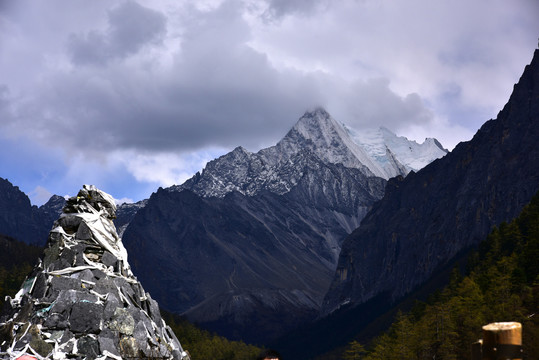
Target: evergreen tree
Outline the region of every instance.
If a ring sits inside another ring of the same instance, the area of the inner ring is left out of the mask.
[[[449,285],[442,291],[431,295],[427,304],[416,308],[409,314],[399,313],[389,330],[372,341],[364,358],[369,360],[406,359],[468,359],[470,355],[470,345],[482,336],[482,326],[490,322],[513,321],[521,322],[523,329],[523,346],[526,357],[530,359],[539,358],[539,276],[539,192],[524,209],[519,217],[510,223],[503,223],[498,227],[494,228],[485,241],[481,243],[476,253],[472,254],[466,267],[468,276],[462,277],[457,269],[454,270]],[[344,353],[352,348],[352,342]]]
[[[347,349],[345,351],[343,355],[343,360],[361,360],[365,354],[366,352],[364,346],[362,345],[358,342],[354,340],[354,341],[350,342]]]

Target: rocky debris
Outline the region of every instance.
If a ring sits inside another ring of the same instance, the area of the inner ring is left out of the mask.
[[[6,305],[0,317],[0,358],[18,358],[31,356],[38,359],[122,359],[131,358],[190,359],[177,338],[161,317],[158,306],[133,275],[127,260],[127,253],[112,223],[116,208],[112,197],[92,186],[85,185],[78,195],[69,199],[50,233],[47,246],[41,259],[13,299],[7,297]]]

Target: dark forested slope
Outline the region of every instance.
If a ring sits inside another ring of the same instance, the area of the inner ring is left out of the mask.
[[[517,321],[523,325],[523,341],[524,359],[539,359],[539,319],[537,312],[539,305],[539,192],[524,209],[519,217],[510,223],[502,223],[491,232],[486,240],[480,244],[478,251],[472,253],[469,259],[465,276],[461,276],[458,270],[454,270],[451,282],[443,291],[432,295],[428,303],[418,303],[412,311],[406,314],[399,313],[389,331],[376,338],[365,353],[364,360],[387,359],[414,359],[453,358],[464,359],[470,357],[470,345],[482,336],[482,326],[492,322],[509,321]],[[349,345],[343,354],[343,359],[352,359],[351,355],[357,355],[361,347],[355,342]]]

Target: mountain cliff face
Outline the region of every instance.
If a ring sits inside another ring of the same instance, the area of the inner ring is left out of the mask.
[[[50,226],[56,217],[51,218],[52,215],[47,210],[42,212],[36,206],[32,206],[29,199],[18,187],[11,184],[8,180],[0,178],[0,234],[6,235],[12,237],[29,244],[40,245],[45,244]]]
[[[397,138],[387,130],[384,137],[357,143],[348,129],[336,122],[323,108],[306,113],[278,144],[253,154],[240,147],[209,163],[203,171],[181,185],[158,191],[150,199],[134,204],[123,204],[117,208],[115,225],[131,254],[134,270],[164,307],[230,337],[262,342],[280,335],[289,329],[316,316],[335,269],[342,241],[357,226],[372,204],[382,196],[387,178],[394,174],[405,174],[409,171],[401,157],[409,151],[401,152],[386,146]],[[31,241],[46,236],[36,236],[37,231],[47,231],[65,203],[65,198],[55,196],[40,208],[32,207],[26,196],[10,184],[10,188],[35,218],[26,237]],[[372,156],[381,148],[386,150],[383,156]],[[14,230],[13,234],[16,238],[22,232]],[[10,199],[2,209],[9,209]],[[433,157],[443,156],[444,151]]]
[[[121,205],[117,206],[116,217],[114,220],[114,223],[117,231],[120,238],[122,237],[125,230],[137,212],[139,210],[144,207],[147,203],[147,199],[134,203],[122,203]]]
[[[84,186],[77,196],[69,199],[61,215],[50,232],[48,244],[43,256],[26,279],[17,295],[13,299],[6,297],[6,305],[0,317],[0,358],[30,358],[65,359],[69,358],[96,359],[151,358],[185,360],[189,358],[174,334],[161,318],[158,305],[144,289],[131,272],[126,251],[116,233],[112,220],[115,215],[115,207],[112,197],[91,186]]]
[[[165,308],[231,338],[263,343],[316,316],[335,269],[343,238],[357,227],[371,205],[382,196],[387,177],[386,170],[361,146],[354,142],[349,132],[322,108],[306,113],[279,143],[254,154],[240,147],[227,154],[210,162],[203,171],[181,185],[157,191],[137,214],[124,232],[123,240],[131,255],[134,271]],[[406,172],[403,165],[397,171]]]
[[[361,304],[381,294],[385,294],[394,300],[409,292],[427,279],[438,268],[444,265],[460,251],[475,245],[484,238],[493,226],[515,217],[539,189],[539,51],[536,50],[531,64],[527,66],[508,103],[495,119],[485,123],[471,141],[459,144],[452,152],[415,173],[388,181],[384,198],[374,205],[359,227],[344,241],[335,276],[323,303],[322,312],[328,314],[345,305],[351,306]]]

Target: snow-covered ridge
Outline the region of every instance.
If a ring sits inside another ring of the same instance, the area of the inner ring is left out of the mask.
[[[203,171],[181,185],[170,187],[171,191],[189,189],[203,197],[222,197],[231,192],[236,191],[246,195],[254,195],[264,189],[281,195],[291,190],[298,182],[304,174],[305,168],[314,161],[326,164],[341,164],[346,167],[358,169],[367,177],[377,176],[386,179],[399,175],[405,175],[412,170],[416,171],[447,153],[435,139],[428,139],[422,144],[397,136],[385,128],[358,132],[338,123],[322,107],[304,114],[286,135],[274,146],[252,153],[240,146],[229,153],[209,162]]]
[[[448,153],[436,139],[432,138],[427,138],[424,142],[420,144],[415,141],[396,135],[385,127],[381,127],[376,129],[365,129],[357,131],[350,128],[346,128],[352,138],[359,146],[363,147],[373,160],[386,170],[386,174],[388,178],[399,174],[395,172],[396,166],[392,163],[396,160],[398,164],[404,167],[404,175],[411,171],[417,171],[424,167],[433,161],[444,156]]]

